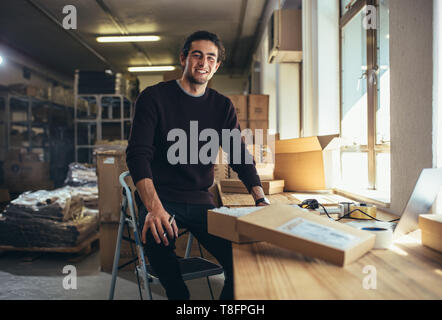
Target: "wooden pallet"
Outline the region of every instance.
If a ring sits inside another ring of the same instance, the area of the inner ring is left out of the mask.
[[[13,251],[36,252],[47,252],[70,253],[77,253],[88,254],[92,251],[92,247],[99,241],[99,233],[97,232],[76,246],[74,247],[53,247],[49,248],[39,247],[19,247],[4,245],[0,245],[0,251]]]

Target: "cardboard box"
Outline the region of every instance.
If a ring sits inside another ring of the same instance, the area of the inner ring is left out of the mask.
[[[5,161],[4,166],[5,180],[21,180],[32,181],[36,182],[50,180],[50,170],[49,163],[45,162],[35,161],[11,161],[7,160],[9,161]]]
[[[437,251],[442,252],[442,214],[423,214],[419,216],[419,227],[422,232],[422,244]]]
[[[219,148],[219,150],[214,167],[214,180],[215,182],[219,182],[220,180],[229,178],[229,166],[227,163],[227,153],[222,150],[222,148]]]
[[[114,258],[116,245],[116,239],[117,241],[119,223],[100,223],[100,258],[101,270],[104,272],[112,272]],[[123,240],[121,244],[119,266],[131,260],[133,257],[129,242],[124,240]],[[131,264],[121,270],[134,270],[135,266]],[[127,227],[124,228],[123,236],[128,236]],[[135,243],[133,243],[134,253],[136,256],[136,248]],[[131,232],[131,238],[134,239],[132,231]]]
[[[247,128],[248,128],[248,121],[246,120],[240,120],[238,121],[240,126],[241,131]]]
[[[10,195],[8,189],[0,188],[0,203],[9,202],[10,200]]]
[[[255,165],[259,178],[260,176],[261,181],[268,180],[274,180],[274,172],[275,164],[273,163],[258,163]]]
[[[235,179],[225,179],[220,181],[220,184],[222,192],[233,193],[249,193],[241,180]],[[283,192],[284,186],[284,180],[262,180],[261,183],[265,194],[267,195],[279,193]]]
[[[320,136],[283,140],[277,140],[275,143],[275,179],[283,179],[285,182],[285,191],[295,191],[302,192],[306,191],[323,190],[331,187],[331,183],[326,180],[326,168],[329,167],[323,160],[328,157],[324,154],[327,150],[333,139],[338,137],[338,135],[329,135],[327,136]]]
[[[375,235],[320,216],[315,215],[296,206],[276,204],[264,207],[260,210],[254,212],[239,218],[237,222],[237,229],[240,234],[256,240],[266,241],[287,249],[297,252],[303,255],[321,259],[340,266],[344,266],[356,260],[373,248],[375,240]]]
[[[24,155],[17,153],[9,154],[3,165],[4,176],[5,184],[9,191],[9,192],[18,193],[26,191],[43,190],[50,190],[54,188],[54,184],[50,177],[50,168],[49,163],[31,160],[36,156],[31,154]],[[24,159],[23,161],[19,160],[10,160],[15,158]]]
[[[256,169],[261,181],[266,180],[274,180],[274,171],[275,165],[272,163],[256,163],[255,166]],[[228,175],[221,179],[239,179],[238,174],[230,167],[228,167]]]
[[[228,240],[237,243],[246,243],[255,242],[257,241],[246,236],[240,235],[237,229],[237,224],[238,218],[249,213],[261,208],[257,207],[252,207],[234,208],[229,209],[227,208],[219,208],[208,210],[207,220],[208,226],[208,233]]]
[[[249,127],[252,131],[255,136],[255,131],[256,129],[260,129],[267,130],[269,127],[268,120],[249,120],[248,123],[248,129]]]
[[[249,126],[251,120],[255,120],[268,121],[269,115],[269,95],[251,94],[249,95],[248,96],[248,114]]]
[[[122,187],[119,182],[119,178],[120,174],[128,170],[126,163],[126,157],[124,148],[114,148],[116,149],[100,150],[96,150],[97,164],[97,174],[99,198],[98,203],[100,215],[100,222],[119,222],[120,218],[122,198]],[[127,178],[127,182],[133,194],[135,190],[132,179]],[[134,210],[137,210],[136,205]]]
[[[228,97],[231,101],[236,110],[237,118],[238,120],[243,121],[248,119],[247,108],[247,96],[245,95],[229,95]],[[241,128],[243,128],[242,125]]]

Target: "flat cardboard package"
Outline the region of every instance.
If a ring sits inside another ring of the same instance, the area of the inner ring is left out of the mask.
[[[329,157],[325,153],[332,140],[339,135],[329,135],[283,140],[276,140],[275,145],[275,179],[283,179],[285,182],[285,191],[296,191],[301,192],[319,190],[324,190],[330,187],[330,183],[326,182],[326,173],[329,166],[324,160]]]
[[[275,204],[241,217],[237,221],[237,229],[240,234],[256,240],[266,241],[287,249],[297,252],[303,255],[321,259],[340,266],[343,266],[356,260],[373,248],[375,240],[375,236],[368,232],[354,228],[338,222],[311,213],[296,206]]]
[[[224,179],[220,181],[220,185],[223,192],[234,193],[249,193],[247,189],[244,185],[242,181],[237,179]],[[284,180],[260,180],[265,194],[268,195],[283,192],[284,186]]]
[[[116,149],[103,150],[99,150],[96,152],[97,160],[97,174],[99,198],[98,203],[100,215],[100,222],[120,222],[120,216],[122,197],[122,188],[119,182],[119,175],[127,170],[125,151],[123,148],[114,148]],[[131,179],[129,177],[126,181],[134,194],[135,188]],[[137,210],[136,205],[134,210]]]
[[[235,108],[237,116],[237,119],[241,121],[247,120],[248,115],[247,114],[247,96],[245,95],[229,95],[228,97],[231,101],[233,105]]]
[[[259,207],[250,207],[236,208],[230,209],[223,207],[224,208],[219,208],[208,210],[207,220],[208,226],[208,233],[237,243],[246,243],[255,242],[255,240],[251,238],[239,234],[237,228],[237,222],[239,217],[259,209]]]
[[[442,252],[442,214],[423,214],[419,216],[419,227],[422,232],[422,244],[437,251]]]

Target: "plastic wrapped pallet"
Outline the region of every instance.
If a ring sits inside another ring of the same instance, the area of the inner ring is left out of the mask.
[[[12,201],[5,211],[5,215],[22,215],[27,216],[29,213],[33,217],[58,221],[65,221],[78,218],[80,216],[83,205],[83,201],[81,197],[72,195],[69,189],[63,188],[52,190],[52,191],[41,190],[33,192],[26,192],[22,194],[16,199]]]
[[[62,247],[72,247],[77,245],[97,231],[98,227],[98,210],[95,210],[83,207],[83,203],[82,198],[77,195],[72,196],[68,187],[50,191],[43,190],[35,192],[28,192],[23,194],[17,199],[11,202],[0,216],[0,245],[19,247],[47,248]]]
[[[97,181],[96,168],[90,165],[81,163],[71,163],[69,166],[68,173],[66,179],[64,183],[65,185],[74,186],[97,186]]]

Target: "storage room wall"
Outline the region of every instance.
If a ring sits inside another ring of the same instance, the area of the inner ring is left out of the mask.
[[[52,86],[52,81],[48,80],[48,78],[55,80],[67,86],[73,86],[74,74],[71,78],[60,74],[51,70],[44,66],[36,62],[30,57],[28,57],[21,53],[2,44],[0,44],[0,54],[3,58],[3,62],[0,66],[0,85],[7,85],[21,83],[44,88]],[[23,76],[23,65],[31,69],[31,79],[25,79]],[[33,70],[37,71],[37,73],[32,71]]]
[[[243,94],[247,89],[247,81],[248,81],[246,76],[236,76],[232,77],[229,75],[219,74],[215,74],[212,79],[212,88],[225,95],[238,94]],[[140,83],[140,91],[149,86],[151,86],[163,81],[163,74],[158,74],[156,75],[138,75]]]

